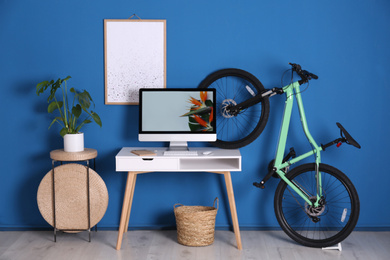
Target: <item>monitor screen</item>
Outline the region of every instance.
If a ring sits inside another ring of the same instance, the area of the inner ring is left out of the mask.
[[[140,89],[139,110],[139,141],[167,141],[171,142],[178,141],[216,141],[215,106],[216,94],[214,89],[163,88],[157,89],[146,88]]]

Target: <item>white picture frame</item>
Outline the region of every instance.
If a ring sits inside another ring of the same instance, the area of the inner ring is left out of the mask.
[[[110,105],[138,105],[139,99],[139,88],[166,88],[166,20],[104,19],[104,44],[105,66],[105,104]]]

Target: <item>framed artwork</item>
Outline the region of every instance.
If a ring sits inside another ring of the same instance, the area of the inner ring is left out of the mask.
[[[120,105],[138,105],[140,88],[166,88],[166,20],[104,19],[104,44],[105,66],[105,104]]]

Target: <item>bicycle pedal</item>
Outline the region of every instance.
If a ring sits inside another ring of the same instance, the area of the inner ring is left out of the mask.
[[[254,186],[258,188],[264,189],[265,188],[264,184],[256,182],[254,182],[253,185]]]

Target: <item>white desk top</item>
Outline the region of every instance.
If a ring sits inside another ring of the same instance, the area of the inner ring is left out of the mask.
[[[198,156],[187,156],[183,157],[177,156],[163,156],[163,152],[168,150],[168,148],[145,147],[123,147],[120,151],[115,157],[129,157],[127,156],[142,157],[135,154],[131,153],[132,150],[147,150],[155,152],[158,155],[152,156],[141,156],[144,158],[154,157],[175,158],[198,158],[200,157],[215,158],[224,157],[222,158],[237,157],[241,157],[240,151],[237,149],[221,149],[213,147],[199,147],[189,148],[190,151],[198,151]],[[213,152],[207,156],[202,153],[208,151]]]
[[[116,156],[116,171],[195,171],[241,171],[241,156],[240,151],[235,149],[233,150],[222,149],[211,147],[198,147],[190,148],[188,149],[198,151],[198,156],[164,156],[163,152],[169,148],[143,147],[123,147]],[[148,156],[139,156],[130,152],[133,150],[149,150],[156,153],[156,155]],[[202,153],[208,151],[213,152],[206,155]]]

